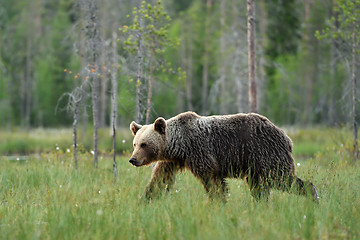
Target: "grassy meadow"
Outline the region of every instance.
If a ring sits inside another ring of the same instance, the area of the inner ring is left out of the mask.
[[[306,130],[288,130],[293,139],[295,157],[298,164],[297,175],[302,178],[310,180],[316,185],[321,198],[319,204],[313,203],[310,199],[278,191],[272,191],[269,201],[253,201],[247,186],[242,180],[229,179],[230,192],[226,204],[208,200],[200,183],[188,172],[179,173],[173,190],[160,198],[147,204],[139,199],[151,175],[151,167],[135,168],[128,163],[128,150],[118,157],[118,177],[116,183],[113,182],[111,158],[105,154],[100,157],[98,170],[93,168],[91,153],[86,148],[80,153],[79,170],[74,170],[70,136],[70,142],[59,134],[46,134],[36,140],[29,136],[30,141],[48,142],[50,146],[42,147],[24,160],[17,156],[12,160],[0,156],[0,239],[360,239],[360,165],[352,163],[350,150],[351,142],[350,131],[335,129],[308,129]],[[63,143],[55,142],[60,139],[46,141],[46,138],[63,138]],[[0,144],[5,135],[1,134]],[[119,144],[123,144],[119,135]]]

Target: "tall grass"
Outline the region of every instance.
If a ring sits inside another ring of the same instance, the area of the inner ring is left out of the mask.
[[[360,239],[360,172],[359,165],[354,165],[347,161],[346,157],[340,148],[330,148],[311,160],[301,163],[297,170],[298,176],[312,181],[317,187],[321,198],[318,205],[307,198],[277,191],[272,191],[269,201],[253,201],[247,186],[242,180],[228,180],[230,189],[227,204],[209,201],[200,183],[188,171],[178,175],[174,189],[162,197],[147,204],[138,199],[150,177],[152,167],[136,168],[129,165],[126,156],[119,159],[119,171],[117,183],[112,182],[111,158],[100,158],[99,169],[93,169],[91,154],[81,154],[78,171],[73,168],[71,153],[53,153],[41,155],[40,159],[32,159],[25,161],[0,161],[0,239]]]

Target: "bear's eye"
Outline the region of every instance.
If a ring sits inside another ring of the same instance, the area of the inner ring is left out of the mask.
[[[140,146],[141,148],[145,148],[147,145],[144,143],[143,142]]]

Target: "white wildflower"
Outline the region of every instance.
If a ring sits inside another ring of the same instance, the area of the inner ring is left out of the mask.
[[[300,163],[297,163],[298,168],[300,165]]]
[[[60,149],[57,145],[56,150],[60,150]]]
[[[92,150],[89,152],[93,155],[94,155],[94,151]]]
[[[70,153],[70,149],[68,147],[67,152]]]
[[[96,213],[98,216],[102,215],[103,211],[100,209],[96,211]]]
[[[125,143],[127,141],[124,139],[123,138],[122,143]]]
[[[62,188],[62,185],[59,185],[59,188]]]

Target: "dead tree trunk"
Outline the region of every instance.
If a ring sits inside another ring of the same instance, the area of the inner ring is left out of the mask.
[[[154,65],[155,49],[154,51],[155,46],[152,46],[150,58],[150,69],[149,76],[148,93],[147,101],[146,118],[146,124],[149,124],[150,118],[150,113],[152,102],[152,95],[153,83],[153,79]],[[154,39],[153,40],[154,42]]]
[[[117,176],[117,172],[116,151],[116,138],[117,116],[117,112],[118,106],[117,101],[118,97],[118,93],[117,70],[117,35],[115,31],[112,34],[112,68],[111,72],[112,94],[112,113],[111,122],[112,122],[111,126],[112,130],[113,146],[113,180],[115,183]]]
[[[108,78],[107,67],[105,66],[101,66],[101,70],[99,69],[103,76],[101,80],[100,89],[100,111],[99,118],[100,116],[99,125],[103,129],[106,125],[106,115],[107,111],[108,95],[107,93],[108,89],[108,83],[109,79]],[[108,46],[103,46],[101,57],[102,58],[101,63],[105,63],[106,62],[107,54],[107,50]]]
[[[101,44],[100,61],[99,71],[101,72],[100,91],[100,96],[99,100],[100,106],[99,105],[100,110],[99,117],[99,127],[102,128],[106,127],[106,117],[108,102],[108,94],[107,94],[109,82],[109,77],[108,70],[106,64],[108,60],[109,56],[109,48],[110,40],[108,40],[110,37],[106,27],[110,26],[109,21],[109,17],[108,15],[111,9],[110,5],[110,1],[103,1],[101,9],[101,12],[99,12],[99,18],[100,26],[104,26],[99,29],[100,35],[104,42]]]
[[[232,20],[231,27],[233,33],[233,37],[232,35],[233,41],[234,49],[231,70],[231,75],[234,80],[235,88],[234,95],[235,93],[236,108],[235,108],[237,112],[244,112],[245,110],[244,104],[246,100],[246,106],[247,104],[247,100],[244,93],[243,89],[245,88],[245,84],[240,76],[239,72],[241,67],[241,60],[240,62],[241,56],[241,51],[240,32],[239,21],[237,21],[239,14],[238,5],[237,7],[238,1],[239,0],[232,0],[231,6],[232,12],[231,11],[233,22]]]
[[[187,55],[187,59],[186,70],[187,74],[186,81],[186,96],[187,106],[188,110],[192,110],[194,109],[192,103],[192,87],[193,69],[193,65],[192,44],[192,37],[191,39],[192,33],[191,24],[186,24],[187,33],[186,36],[186,41],[183,43],[187,45],[187,46],[184,51],[186,51],[185,55]]]
[[[209,63],[209,57],[210,51],[209,47],[210,23],[210,15],[212,4],[212,0],[207,0],[206,5],[206,12],[205,33],[205,42],[204,63],[203,69],[202,84],[202,114],[206,114],[207,108],[208,93]]]
[[[77,150],[77,135],[78,117],[79,105],[81,101],[81,98],[78,102],[75,98],[74,102],[74,106],[73,121],[73,144],[74,154],[73,152],[74,157],[74,161],[75,169],[78,169],[78,165]]]
[[[86,131],[88,124],[87,104],[88,98],[85,94],[82,98],[80,105],[81,109],[81,131],[80,138],[82,138],[86,135]],[[80,53],[79,53],[81,61],[82,74],[88,74],[84,72],[87,66],[87,48],[86,44],[80,44],[79,51],[80,49]],[[86,18],[87,14],[86,9],[81,8],[81,14],[83,19],[81,21],[81,26],[82,30],[87,28]],[[85,31],[81,31],[80,34],[80,38],[83,42],[85,38],[86,40],[87,42],[87,32]],[[78,85],[85,83],[83,82],[87,81],[84,77],[82,80],[78,77],[79,81],[83,81]],[[87,89],[84,89],[85,92],[88,92]]]
[[[90,57],[90,68],[92,84],[92,102],[93,118],[93,122],[94,130],[93,135],[94,167],[97,168],[98,166],[98,139],[99,117],[99,101],[100,89],[99,70],[98,59],[99,51],[100,43],[101,45],[97,24],[96,9],[95,0],[89,0],[88,2],[89,20],[88,18],[89,24],[88,22],[89,33],[90,49],[88,49]]]
[[[143,51],[142,40],[141,36],[139,36],[137,50],[137,59],[138,57],[137,66],[137,72],[136,91],[136,122],[138,123],[142,123],[143,119],[143,90],[142,92],[143,84]],[[141,20],[140,23],[141,25]]]
[[[247,12],[248,16],[247,29],[248,53],[248,58],[249,80],[249,112],[258,112],[257,108],[256,85],[256,72],[255,45],[255,1],[253,0],[247,0]]]
[[[221,29],[220,46],[220,50],[221,60],[220,65],[221,63],[220,70],[220,114],[226,114],[228,111],[226,107],[226,95],[227,97],[226,88],[226,75],[225,50],[225,38],[226,32],[225,28],[226,0],[221,0],[221,4],[220,2],[221,7],[220,24]]]
[[[313,67],[315,66],[307,66],[307,68],[304,74],[304,76],[306,95],[304,120],[305,122],[309,122],[310,121],[311,109],[311,104],[313,96],[313,80],[311,74],[314,68]],[[304,10],[305,16],[305,25],[306,27],[304,32],[303,37],[305,44],[305,53],[307,61],[308,61],[312,58],[311,53],[311,44],[312,44],[310,40],[310,0],[305,0],[304,2],[305,12]]]
[[[260,39],[261,40],[256,43],[260,43],[257,45],[258,53],[259,58],[258,56],[257,81],[257,107],[258,111],[260,111],[262,102],[263,92],[263,88],[265,80],[266,75],[265,72],[265,55],[264,50],[266,46],[266,28],[267,22],[266,5],[265,0],[260,0],[259,5],[259,22],[259,29]]]
[[[338,71],[338,46],[337,39],[331,38],[331,55],[330,76],[330,85],[333,93],[335,91],[336,87],[336,78]],[[328,117],[328,123],[333,126],[336,120],[336,100],[335,98],[336,94],[334,93],[329,95],[329,99],[328,104],[329,108]],[[336,30],[337,31],[339,27],[338,15],[338,11],[335,11],[336,1],[338,0],[333,0],[332,12],[332,16],[334,19],[334,26]]]
[[[31,67],[32,61],[31,57],[32,41],[31,36],[28,36],[27,40],[27,44],[26,63],[25,84],[25,126],[26,132],[29,132],[30,128],[30,122],[31,106],[32,90],[31,77],[31,71],[32,65]]]
[[[357,122],[356,101],[357,101],[356,94],[356,44],[356,23],[354,20],[353,24],[352,37],[352,109],[353,117],[352,122],[353,120],[353,136],[354,156],[355,163],[358,159],[358,155],[359,151],[358,152],[357,137]]]

